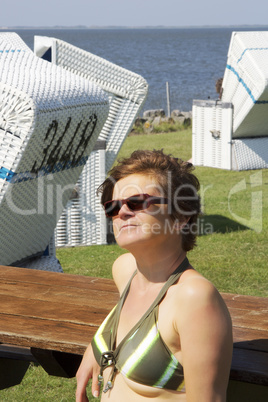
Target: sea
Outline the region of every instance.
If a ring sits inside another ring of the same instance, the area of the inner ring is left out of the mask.
[[[170,110],[191,111],[193,99],[217,99],[215,84],[218,78],[223,77],[227,60],[227,56],[232,32],[237,31],[268,31],[268,26],[241,27],[234,27],[168,28],[127,28],[121,29],[117,28],[111,29],[54,29],[50,28],[44,29],[12,29],[13,32],[17,32],[29,47],[33,50],[34,36],[39,35],[53,37],[61,39],[123,67],[139,74],[145,78],[149,85],[149,93],[141,114],[146,110],[153,109],[164,109],[166,113],[168,109],[167,84],[168,82]],[[8,30],[1,29],[0,32]]]

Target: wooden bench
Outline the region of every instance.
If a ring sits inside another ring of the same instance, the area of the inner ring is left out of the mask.
[[[0,316],[0,366],[9,361],[9,370],[19,372],[18,362],[24,363],[24,367],[21,371],[23,377],[27,365],[31,359],[38,361],[49,374],[70,377],[74,376],[86,347],[91,340],[96,330],[108,313],[118,300],[118,293],[112,280],[21,268],[0,266],[0,303],[1,307]],[[268,300],[264,298],[223,293],[222,295],[230,311],[233,322],[234,349],[228,394],[228,401],[263,401],[268,400],[268,329],[267,320]],[[5,381],[0,382],[0,387],[10,386],[10,381]],[[19,383],[22,378],[17,378],[12,385]],[[254,395],[254,399],[247,399],[250,395]]]

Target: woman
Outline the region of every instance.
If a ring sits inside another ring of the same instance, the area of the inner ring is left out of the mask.
[[[199,182],[192,172],[192,165],[165,154],[161,151],[136,151],[128,158],[122,161],[110,171],[110,175],[101,186],[102,197],[101,201],[108,217],[112,217],[114,234],[119,246],[129,251],[118,258],[113,265],[113,276],[120,294],[120,301],[100,327],[86,351],[77,374],[77,402],[87,401],[86,388],[88,381],[92,377],[92,394],[98,397],[102,385],[101,400],[118,402],[147,401],[153,398],[160,401],[215,402],[225,401],[232,354],[232,333],[230,316],[222,299],[215,287],[190,265],[185,254],[195,246],[197,221],[200,210],[200,202],[198,194]]]

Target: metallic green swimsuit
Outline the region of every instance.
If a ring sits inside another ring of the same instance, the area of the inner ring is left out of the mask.
[[[184,381],[183,368],[164,342],[158,329],[158,306],[170,286],[177,282],[180,276],[185,270],[189,268],[189,262],[186,257],[178,268],[173,272],[162,288],[157,297],[150,307],[146,312],[120,343],[116,348],[114,348],[121,309],[127,297],[132,280],[136,273],[134,273],[120,298],[119,302],[109,314],[101,325],[93,338],[92,345],[94,355],[101,368],[101,373],[99,380],[103,379],[102,374],[103,370],[110,365],[114,367],[112,375],[105,388],[104,392],[108,391],[112,386],[115,373],[119,371],[126,377],[138,383],[154,387],[180,391],[184,391]]]

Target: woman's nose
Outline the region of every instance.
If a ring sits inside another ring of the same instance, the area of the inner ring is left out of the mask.
[[[121,218],[125,216],[132,216],[134,215],[134,211],[132,211],[132,210],[128,208],[127,204],[123,204],[118,213],[118,216]]]

